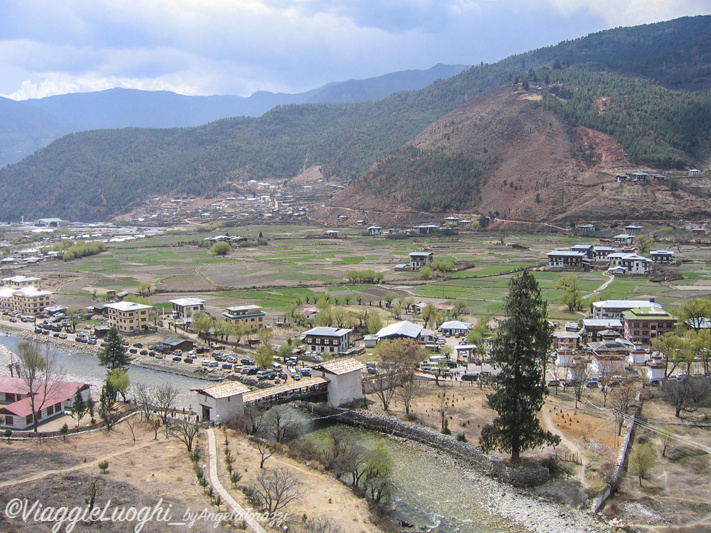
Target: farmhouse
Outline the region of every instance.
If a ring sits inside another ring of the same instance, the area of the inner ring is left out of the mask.
[[[588,258],[587,254],[580,251],[562,250],[560,251],[554,251],[547,253],[548,261],[548,267],[552,269],[566,269],[570,268],[574,269],[583,268]]]
[[[266,315],[260,306],[254,305],[246,305],[240,306],[228,307],[226,311],[222,313],[226,319],[234,323],[238,323],[247,324],[253,330],[258,329],[264,326],[264,318]]]
[[[33,426],[32,406],[30,390],[26,382],[20,378],[1,376],[0,381],[0,424],[1,429],[20,430],[26,430]],[[74,396],[78,390],[86,402],[91,396],[89,384],[71,382],[49,381],[34,385],[34,402],[38,417],[38,425],[63,415],[72,408]]]
[[[409,255],[410,262],[410,266],[411,270],[416,271],[420,270],[424,266],[430,266],[433,261],[433,252],[411,252]]]
[[[337,328],[329,327],[316,327],[301,334],[301,338],[306,344],[308,352],[319,354],[323,352],[335,355],[347,351],[350,345],[350,336],[352,329]]]
[[[149,322],[149,311],[153,306],[125,301],[107,304],[106,305],[109,325],[116,328],[123,333],[130,333],[139,331],[148,328]]]
[[[671,263],[674,259],[675,252],[668,250],[663,250],[662,249],[658,250],[650,251],[650,256],[651,260],[655,263],[663,264],[667,264]]]
[[[609,268],[612,269],[618,269],[627,274],[649,274],[652,263],[652,260],[635,253],[614,253],[607,256],[610,261]]]
[[[613,237],[613,239],[614,243],[619,244],[625,244],[630,245],[634,243],[634,235],[627,233],[622,233],[624,234],[619,234]]]

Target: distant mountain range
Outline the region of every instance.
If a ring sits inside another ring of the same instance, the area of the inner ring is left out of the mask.
[[[19,163],[0,170],[0,220],[54,216],[74,220],[103,220],[128,212],[152,196],[186,195],[207,197],[221,191],[238,191],[250,178],[287,184],[306,170],[316,169],[324,181],[344,188],[327,202],[319,201],[317,215],[327,222],[342,209],[371,211],[375,217],[397,214],[421,221],[437,213],[494,212],[522,220],[567,222],[589,219],[653,219],[711,217],[711,180],[703,177],[692,184],[667,176],[643,189],[615,180],[615,173],[641,168],[653,175],[691,167],[708,168],[711,151],[711,15],[627,28],[617,28],[467,69],[454,76],[438,79],[423,89],[397,92],[381,99],[365,99],[358,85],[327,86],[321,91],[337,90],[342,101],[361,98],[357,103],[282,104],[257,117],[236,116],[189,128],[93,130],[64,136]],[[27,119],[40,124],[38,115]]]
[[[439,64],[427,70],[409,70],[367,79],[330,83],[322,87],[298,94],[275,93],[260,91],[248,97],[232,96],[186,96],[164,91],[144,91],[128,89],[113,89],[97,92],[68,94],[21,101],[0,98],[0,167],[19,161],[62,135],[87,130],[135,127],[148,128],[168,128],[197,126],[223,118],[238,116],[256,117],[279,105],[304,104],[352,103],[380,99],[397,92],[422,89],[437,79],[450,77],[466,69],[466,65],[445,65]]]

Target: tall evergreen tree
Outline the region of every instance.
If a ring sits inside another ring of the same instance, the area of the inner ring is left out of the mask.
[[[560,443],[559,437],[541,428],[537,415],[548,391],[544,381],[544,361],[552,339],[547,320],[547,302],[542,299],[537,282],[531,273],[526,272],[511,279],[506,305],[507,318],[502,324],[493,342],[493,358],[496,364],[501,367],[501,371],[494,379],[496,391],[488,396],[490,406],[498,412],[498,417],[493,422],[482,429],[480,444],[484,451],[495,449],[511,454],[511,462],[518,462],[522,451],[546,444],[553,445]]]
[[[108,373],[115,369],[120,369],[126,371],[130,362],[131,358],[122,342],[121,336],[116,328],[113,327],[109,329],[103,349],[99,351],[98,356],[100,364],[107,368]]]

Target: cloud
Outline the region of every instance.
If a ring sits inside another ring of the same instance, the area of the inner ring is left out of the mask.
[[[88,90],[116,83],[123,87],[172,90],[188,94],[250,94],[257,90],[295,92],[315,88],[328,82],[369,77],[399,70],[430,67],[436,63],[465,63],[493,62],[504,57],[616,25],[628,25],[695,14],[708,6],[708,0],[627,0],[538,0],[365,0],[61,0],[1,0],[0,15],[0,93],[19,98],[65,90]]]

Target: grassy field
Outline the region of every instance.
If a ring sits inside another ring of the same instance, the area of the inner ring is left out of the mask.
[[[84,294],[88,303],[93,289],[133,290],[148,282],[157,292],[150,299],[157,304],[185,294],[201,296],[216,307],[253,303],[264,307],[268,313],[281,314],[288,312],[296,303],[324,293],[348,295],[354,302],[359,294],[365,303],[383,298],[387,292],[435,303],[456,300],[463,301],[471,318],[502,314],[511,272],[544,266],[547,251],[598,241],[564,236],[513,234],[505,236],[469,233],[448,237],[421,237],[401,240],[363,236],[356,230],[341,231],[342,239],[323,239],[322,228],[304,226],[255,226],[230,229],[230,233],[254,237],[262,233],[268,245],[235,249],[225,257],[211,255],[208,248],[199,245],[208,235],[224,233],[223,227],[211,233],[175,231],[159,236],[109,246],[108,252],[70,262],[49,262],[25,270],[46,277],[71,276],[85,278]],[[644,278],[617,278],[599,295],[593,294],[610,278],[599,271],[577,274],[583,298],[614,299],[639,299],[654,298],[672,312],[687,298],[711,295],[711,250],[689,246],[687,250],[680,250],[677,257],[688,260],[677,268],[685,278],[674,282],[656,283]],[[395,265],[408,261],[407,253],[423,250],[432,251],[436,259],[452,259],[459,270],[441,278],[421,279],[419,273],[394,271]],[[537,269],[535,274],[549,307],[549,317],[558,320],[581,319],[582,313],[570,313],[559,304],[561,291],[554,286],[563,273]],[[384,286],[346,286],[347,274],[350,269],[371,269],[384,274]],[[59,290],[56,299],[61,302],[63,296],[71,296],[72,301],[80,300],[82,294],[73,283],[66,294]]]

